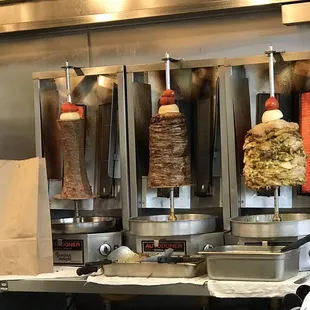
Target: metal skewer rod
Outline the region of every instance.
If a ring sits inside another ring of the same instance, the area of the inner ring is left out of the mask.
[[[270,97],[275,97],[275,93],[274,78],[274,52],[272,44],[271,46],[270,44],[268,53],[269,57],[269,73],[270,91]]]
[[[79,201],[75,200],[74,202],[75,206],[75,218],[79,218],[80,217],[79,210]]]
[[[269,74],[270,92],[270,97],[275,97],[275,93],[274,74],[274,54],[275,52],[272,45],[271,46],[270,44],[269,49],[266,53],[268,54],[269,58]],[[274,212],[273,221],[281,221],[281,218],[279,214],[279,204],[278,187],[276,187],[274,191]]]
[[[165,69],[166,85],[166,89],[170,89],[171,85],[170,78],[170,56],[167,52],[165,55]]]
[[[72,103],[71,92],[70,74],[70,69],[74,67],[70,66],[69,65],[68,61],[66,61],[64,67],[62,67],[65,71],[66,85],[67,101],[67,102]]]
[[[174,188],[170,188],[170,214],[168,220],[175,221],[177,219],[174,212]]]
[[[279,199],[278,192],[278,188],[277,186],[274,192],[274,212],[273,221],[281,221],[281,218],[279,214]]]
[[[171,59],[169,53],[166,52],[164,60],[165,62],[165,71],[166,85],[166,89],[171,89],[170,70],[170,63]],[[173,221],[177,219],[174,212],[174,187],[170,188],[170,214],[168,220],[169,220]]]

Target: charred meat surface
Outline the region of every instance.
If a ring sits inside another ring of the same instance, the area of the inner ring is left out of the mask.
[[[63,187],[60,196],[63,199],[88,199],[93,197],[86,171],[84,155],[84,119],[77,119],[75,120],[58,120],[60,131],[62,152],[64,163],[64,168]]]
[[[191,183],[190,163],[186,123],[184,116],[180,113],[174,103],[174,93],[169,93],[169,90],[166,90],[161,99],[161,107],[158,114],[152,117],[149,132],[149,150],[150,154],[148,186],[152,188],[165,188],[178,187],[188,185]],[[171,111],[169,111],[169,105],[171,105]]]
[[[305,182],[306,160],[307,156],[304,150],[302,138],[299,132],[299,126],[297,123],[287,122],[281,119],[259,124],[248,131],[244,145],[244,168],[243,173],[245,177],[246,186],[252,189],[274,188],[280,186],[296,186],[301,185]]]

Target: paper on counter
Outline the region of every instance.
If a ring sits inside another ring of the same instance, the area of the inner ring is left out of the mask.
[[[307,275],[307,272],[300,272],[297,276],[287,280],[280,282],[265,282],[243,281],[226,281],[208,280],[208,288],[210,295],[215,297],[222,298],[265,298],[282,297],[290,293],[296,293],[296,290],[300,285],[293,283],[298,279]],[[310,282],[309,280],[302,284],[309,284]]]
[[[87,278],[87,282],[92,283],[103,285],[128,285],[151,286],[165,285],[178,284],[191,284],[201,286],[205,284],[208,280],[208,277],[205,275],[200,277],[190,278],[152,278],[130,277],[107,277],[103,275],[92,275]]]
[[[55,272],[51,273],[40,274],[36,276],[11,275],[0,276],[0,281],[19,280],[37,280],[50,279],[71,278],[78,277],[76,273],[77,267],[66,267],[60,266],[58,267],[54,267],[54,271]]]

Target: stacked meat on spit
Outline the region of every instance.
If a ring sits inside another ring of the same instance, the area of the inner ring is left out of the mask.
[[[81,199],[88,199],[93,197],[86,171],[84,155],[84,121],[78,112],[79,110],[77,106],[69,102],[64,104],[61,106],[62,113],[58,122],[60,131],[62,151],[64,163],[64,168],[63,187],[59,198],[66,199],[78,200]]]
[[[248,131],[244,145],[244,174],[247,187],[254,189],[265,189],[276,188],[280,186],[296,186],[301,185],[305,182],[306,162],[306,154],[304,150],[302,138],[299,132],[299,124],[282,120],[283,115],[279,109],[279,104],[275,98],[271,97],[266,102],[265,106],[266,110],[263,115],[262,122]]]
[[[149,129],[149,149],[150,153],[149,170],[149,176],[148,180],[150,188],[169,188],[190,185],[191,181],[190,168],[190,159],[189,155],[186,122],[184,116],[179,111],[178,107],[175,103],[175,93],[171,90],[165,90],[160,100],[160,107],[157,115],[152,117]]]

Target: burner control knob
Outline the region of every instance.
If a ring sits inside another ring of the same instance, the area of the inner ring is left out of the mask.
[[[107,244],[102,244],[99,249],[100,254],[104,256],[106,256],[110,254],[112,250],[111,246],[110,245],[106,243]]]
[[[214,248],[215,247],[211,244],[207,244],[203,247],[203,251],[206,251]]]

